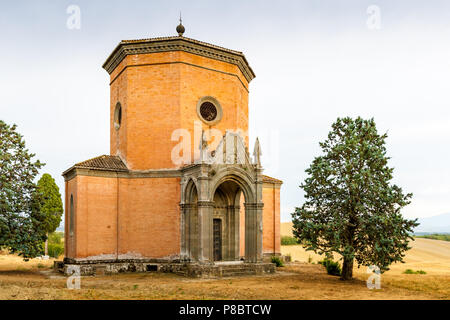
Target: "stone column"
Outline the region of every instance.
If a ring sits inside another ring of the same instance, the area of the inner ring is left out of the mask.
[[[224,217],[222,229],[223,229],[222,240],[222,260],[227,261],[232,260],[231,257],[231,225],[231,207],[229,204],[226,208],[225,216]]]
[[[258,230],[257,235],[257,251],[256,262],[263,262],[263,209],[264,205],[263,200],[263,178],[262,174],[263,170],[259,162],[255,169],[256,175],[256,205],[255,210],[256,218],[256,222]]]
[[[189,218],[187,228],[186,230],[188,235],[187,238],[188,241],[187,246],[187,250],[190,261],[197,261],[199,256],[198,251],[198,241],[199,237],[198,232],[198,212],[196,203],[191,203],[189,206]]]
[[[198,256],[197,260],[201,263],[214,263],[213,248],[213,218],[214,202],[210,199],[209,188],[209,179],[210,165],[201,163],[199,166],[199,175],[197,179],[198,193],[197,209],[198,221],[197,237],[198,235],[197,248]]]
[[[229,223],[230,230],[230,260],[236,261],[239,260],[240,246],[240,231],[239,233],[240,225],[240,207],[235,205],[230,207],[230,225]]]
[[[189,218],[188,216],[188,212],[187,205],[185,204],[180,204],[180,236],[181,242],[180,259],[185,262],[188,258],[188,248],[187,250],[188,242],[188,230],[187,230]]]
[[[227,208],[225,223],[224,228],[223,241],[224,245],[223,246],[224,250],[223,255],[223,260],[230,261],[234,261],[239,260],[239,206],[232,205],[228,205]]]
[[[263,203],[245,203],[245,261],[249,263],[256,263],[262,261],[262,213]]]
[[[197,258],[200,263],[214,263],[213,248],[213,228],[212,224],[213,220],[212,218],[213,214],[213,202],[209,201],[198,201],[197,205],[198,211],[198,229],[197,236],[198,234],[197,248],[198,256]]]

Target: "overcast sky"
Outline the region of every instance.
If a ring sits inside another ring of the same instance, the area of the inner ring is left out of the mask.
[[[374,117],[380,132],[388,132],[387,146],[396,183],[406,191],[414,193],[413,203],[402,211],[406,217],[424,217],[450,212],[450,108],[450,1],[367,1],[361,0],[251,1],[40,1],[2,2],[0,6],[0,36],[2,43],[0,54],[0,118],[8,123],[16,123],[28,146],[46,166],[43,171],[53,175],[64,195],[64,185],[61,173],[75,163],[109,152],[109,75],[100,67],[120,40],[174,35],[180,9],[186,29],[185,36],[244,52],[256,75],[250,86],[250,140],[252,145],[257,134],[261,140],[265,173],[283,180],[281,205],[282,221],[290,221],[290,213],[304,201],[300,183],[306,178],[304,171],[320,152],[318,143],[325,139],[333,121],[338,117],[351,116]],[[81,14],[81,29],[69,29],[67,8],[71,5],[79,6]],[[374,5],[379,9],[379,15],[368,7]]]

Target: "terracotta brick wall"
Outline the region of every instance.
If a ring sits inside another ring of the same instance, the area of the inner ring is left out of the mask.
[[[146,178],[144,179],[125,179],[121,180],[120,189],[119,241],[119,250],[121,258],[145,256],[146,257],[161,258],[179,255],[181,247],[180,240],[180,210],[179,206],[180,196],[180,178]]]
[[[72,258],[76,256],[76,250],[75,252],[76,244],[76,218],[77,202],[78,198],[77,193],[77,179],[76,178],[65,182],[65,230],[64,234],[65,236],[65,257]],[[71,195],[73,196],[74,206],[75,221],[74,228],[74,234],[75,235],[71,236],[69,231],[70,217],[69,218],[70,210],[70,201]]]
[[[179,179],[173,178],[122,179],[90,176],[78,176],[68,182],[68,195],[73,194],[75,203],[75,236],[71,239],[68,230],[68,223],[66,223],[66,240],[68,244],[66,253],[66,257],[73,258],[107,259],[124,258],[161,258],[178,255],[180,251],[179,198]],[[68,205],[66,211],[66,221],[69,221],[68,212],[70,205]]]
[[[116,235],[117,227],[117,179],[86,176],[78,176],[69,181],[69,185],[75,185],[73,189],[69,187],[69,192],[74,193],[75,215],[75,232],[74,239],[75,241],[73,250],[69,250],[67,257],[85,258],[90,256],[107,255],[109,259],[113,258],[116,253],[116,247],[117,239]],[[73,248],[70,244],[68,248]]]
[[[177,167],[171,161],[171,150],[180,142],[171,140],[172,132],[177,129],[187,129],[191,135],[191,155],[198,146],[194,139],[194,121],[200,121],[196,109],[198,100],[204,96],[214,96],[223,108],[223,119],[211,128],[201,121],[204,131],[210,128],[220,129],[224,135],[226,129],[248,131],[248,84],[237,66],[188,53],[178,51],[127,56],[111,75],[111,154],[115,155],[120,153],[130,169],[140,170],[151,169],[172,168]],[[118,132],[114,129],[113,120],[115,107],[119,100],[122,105],[122,125]]]
[[[124,70],[116,80],[110,85],[110,155],[120,155],[124,161],[127,157],[127,152],[128,148],[127,141],[128,123],[127,125],[128,109],[128,79],[127,70]],[[120,129],[116,130],[114,126],[114,115],[117,102],[120,102],[122,110],[122,119]],[[124,62],[122,62],[119,66],[123,66]]]
[[[280,253],[281,238],[280,235],[280,184],[263,183],[263,200],[264,204],[263,213],[263,253]],[[244,201],[242,196],[241,200],[240,215],[240,255],[241,257],[245,256],[245,214]]]
[[[267,183],[263,183],[263,200],[264,204],[263,215],[263,253],[280,253],[281,238],[280,237],[280,185]]]

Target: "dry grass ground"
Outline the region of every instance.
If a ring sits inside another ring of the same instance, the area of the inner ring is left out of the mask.
[[[320,260],[319,256],[306,252],[299,246],[282,246],[283,254],[291,253],[293,260],[299,261],[278,269],[276,274],[256,277],[242,277],[206,280],[185,278],[171,274],[125,274],[109,276],[81,277],[81,290],[67,290],[66,285],[66,278],[51,272],[52,259],[46,261],[35,259],[25,262],[17,256],[0,254],[0,299],[178,299],[450,299],[450,243],[436,240],[418,239],[406,256],[406,263],[393,266],[391,270],[381,276],[381,290],[368,290],[365,282],[368,276],[363,269],[355,269],[355,279],[347,282],[340,281],[338,277],[328,275],[323,267],[317,264],[307,263],[309,255],[315,261]],[[427,274],[402,274],[406,268],[426,270]],[[282,228],[284,235],[286,227],[283,223]]]
[[[427,284],[437,286],[426,290],[421,286],[414,288],[408,283],[397,282],[393,283],[382,282],[382,290],[370,290],[366,288],[364,277],[347,282],[340,281],[338,277],[327,275],[322,266],[313,264],[296,263],[280,269],[275,275],[252,277],[245,277],[210,280],[189,279],[170,274],[126,274],[110,276],[82,277],[80,290],[67,290],[66,285],[66,277],[51,276],[42,268],[32,267],[26,270],[0,270],[0,299],[85,299],[89,300],[102,299],[443,299],[448,298],[448,293],[439,279],[434,279],[434,284],[429,277]]]
[[[410,243],[411,248],[406,254],[404,259],[405,263],[398,263],[391,265],[390,270],[384,273],[381,277],[382,287],[387,286],[401,288],[418,292],[429,294],[437,299],[450,299],[450,242],[446,241],[417,238]],[[298,245],[293,246],[282,246],[282,254],[287,255],[291,255],[293,261],[306,262],[310,261],[316,263],[324,258]],[[359,268],[355,267],[354,274],[356,279],[365,280],[368,276],[366,272],[366,268]],[[292,223],[281,223],[281,235],[292,236]],[[405,269],[422,270],[427,274],[404,274]]]
[[[445,275],[450,276],[450,241],[445,241],[420,238],[415,238],[415,241],[410,242],[411,249],[406,254],[404,259],[405,263],[399,263],[391,265],[391,270],[385,274],[398,275],[403,273],[406,269],[421,270],[425,271],[430,275]],[[282,254],[286,255],[290,254],[293,261],[308,262],[310,258],[314,263],[324,258],[315,254],[311,251],[307,251],[300,246],[294,245],[296,246],[282,246]],[[291,227],[292,229],[292,223],[281,223],[281,234],[292,236]]]

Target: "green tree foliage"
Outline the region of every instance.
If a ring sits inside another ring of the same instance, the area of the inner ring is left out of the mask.
[[[357,119],[347,118],[338,118],[326,140],[319,144],[324,154],[316,158],[305,172],[309,175],[300,187],[305,191],[305,203],[292,214],[294,235],[308,249],[320,254],[338,253],[342,256],[343,262],[341,280],[352,279],[353,262],[365,266],[376,265],[383,271],[388,270],[390,264],[403,260],[404,252],[409,249],[408,244],[414,227],[418,225],[415,220],[405,220],[399,210],[410,203],[411,194],[404,194],[401,188],[390,183],[393,177],[393,168],[388,167],[389,157],[386,156],[385,140],[387,135],[378,135],[374,120],[364,120],[359,117]]]
[[[37,184],[37,190],[40,196],[39,197],[41,212],[45,218],[42,222],[42,226],[47,233],[51,233],[55,231],[61,223],[61,219],[63,211],[63,204],[61,199],[61,195],[59,189],[51,175],[46,172],[39,180]]]
[[[55,233],[50,233],[48,236],[48,254],[50,257],[57,258],[62,254],[64,253],[64,245],[62,240],[63,238],[63,233],[61,232],[53,232]]]
[[[36,155],[30,153],[26,148],[24,139],[16,130],[16,125],[11,126],[0,120],[0,247],[6,247],[11,253],[16,253],[22,256],[26,259],[34,257],[42,253],[42,243],[46,238],[45,230],[43,230],[42,225],[43,217],[40,211],[40,203],[36,199],[36,186],[33,182],[39,170],[44,164],[31,159]]]
[[[47,234],[54,232],[59,225],[61,221],[61,217],[63,212],[63,206],[59,189],[51,175],[47,173],[45,173],[38,182],[37,187],[37,191],[35,194],[39,196],[36,200],[40,202],[40,207],[41,213],[43,218],[41,227],[45,230]],[[45,255],[48,255],[48,239],[45,242]]]

